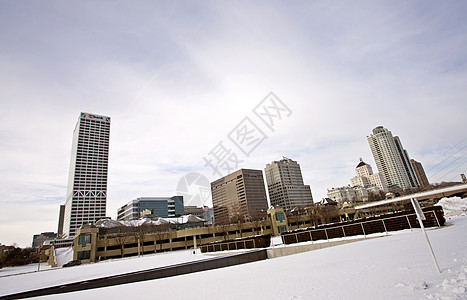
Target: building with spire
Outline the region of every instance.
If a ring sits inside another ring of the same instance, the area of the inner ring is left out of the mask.
[[[373,173],[372,167],[368,163],[363,162],[362,158],[360,158],[360,162],[356,167],[356,176],[351,179],[351,186],[358,186],[362,187],[375,186],[380,190],[386,193],[388,190],[386,183],[383,177],[378,173]]]

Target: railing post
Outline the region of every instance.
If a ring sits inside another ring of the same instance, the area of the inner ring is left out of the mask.
[[[311,231],[309,231],[310,239],[310,240],[313,245],[313,240]]]
[[[324,231],[325,229],[326,238],[329,243],[328,233],[327,235],[327,230],[325,227]]]
[[[346,238],[345,229],[344,231],[344,226],[341,226],[343,232],[344,238]]]
[[[253,245],[254,247],[252,248],[256,248],[255,241],[255,239],[253,239]]]
[[[413,230],[410,223],[408,216],[406,214],[406,217],[409,227],[413,233]]]
[[[247,249],[246,244],[246,239],[244,242],[244,249]]]
[[[361,225],[364,236],[366,239],[366,234],[364,228],[363,223],[360,223]]]
[[[388,233],[384,220],[384,219],[381,219],[386,233],[387,235]]]
[[[434,215],[438,225],[439,228],[440,226],[440,224],[436,214],[435,211],[432,211],[432,212]]]
[[[298,234],[296,233],[295,232],[296,243],[299,243],[298,238]]]

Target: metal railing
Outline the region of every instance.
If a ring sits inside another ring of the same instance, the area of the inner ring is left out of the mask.
[[[289,244],[309,241],[324,240],[323,238],[313,238],[313,233],[316,232],[324,231],[325,239],[329,242],[330,238],[329,235],[330,231],[334,231],[340,229],[342,232],[342,236],[336,236],[332,238],[345,238],[349,236],[354,236],[363,234],[366,239],[367,232],[373,231],[369,234],[381,232],[385,232],[387,235],[389,231],[395,231],[400,230],[407,229],[414,230],[409,217],[413,216],[414,220],[413,222],[417,224],[416,215],[415,213],[409,213],[409,214],[390,217],[374,220],[365,221],[352,223],[353,224],[344,224],[337,226],[326,228],[315,228],[307,230],[304,230],[300,232],[284,233],[281,236],[282,240],[284,244]],[[367,231],[365,231],[365,225],[370,223],[381,223],[384,230],[379,231],[375,229],[373,225],[373,230],[369,230],[367,225]],[[406,219],[408,226],[407,228],[403,223],[393,224],[387,224],[389,220],[393,219]],[[423,212],[428,216],[428,214],[433,214],[437,226],[440,227],[441,225],[437,215],[436,216],[436,211],[431,210]],[[345,228],[350,226],[354,227],[353,230],[353,234],[346,232]],[[397,226],[397,230],[388,230],[388,225]],[[358,227],[359,224],[362,232],[356,233],[355,227]],[[290,241],[294,239],[287,239],[288,236],[294,236],[295,243]],[[306,237],[306,233],[308,233],[309,237]]]

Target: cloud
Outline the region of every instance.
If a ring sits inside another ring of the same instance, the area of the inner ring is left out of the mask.
[[[467,39],[464,1],[453,1],[446,3],[413,1],[387,4],[383,2],[363,1],[358,3],[288,2],[175,2],[166,3],[82,2],[71,5],[52,1],[41,5],[4,2],[0,11],[0,33],[4,46],[0,51],[1,104],[0,137],[1,204],[7,203],[13,211],[27,209],[26,201],[34,208],[46,197],[54,197],[55,206],[64,201],[71,149],[72,133],[80,111],[109,115],[112,119],[110,143],[108,215],[115,217],[117,208],[138,196],[173,196],[178,180],[188,172],[202,173],[211,180],[216,179],[203,159],[247,115],[260,124],[251,111],[271,90],[293,111],[290,118],[285,119],[249,157],[243,156],[240,167],[262,169],[268,163],[284,155],[300,162],[305,183],[311,185],[315,200],[325,197],[327,188],[348,185],[360,156],[376,170],[366,139],[375,126],[382,125],[400,137],[411,157],[422,162],[427,170],[436,169],[443,152],[464,139],[465,83]],[[57,220],[58,207],[47,204],[32,221],[41,226],[23,224],[21,237],[0,235],[1,240],[27,241],[44,223],[54,230],[50,220]],[[458,165],[446,178],[452,178],[465,167],[461,158]]]

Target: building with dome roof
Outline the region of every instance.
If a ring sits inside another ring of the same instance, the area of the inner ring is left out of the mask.
[[[351,179],[351,186],[358,186],[362,187],[375,186],[380,190],[386,193],[388,189],[387,185],[383,177],[378,173],[373,173],[372,167],[366,163],[360,157],[360,161],[356,168],[356,176]]]

